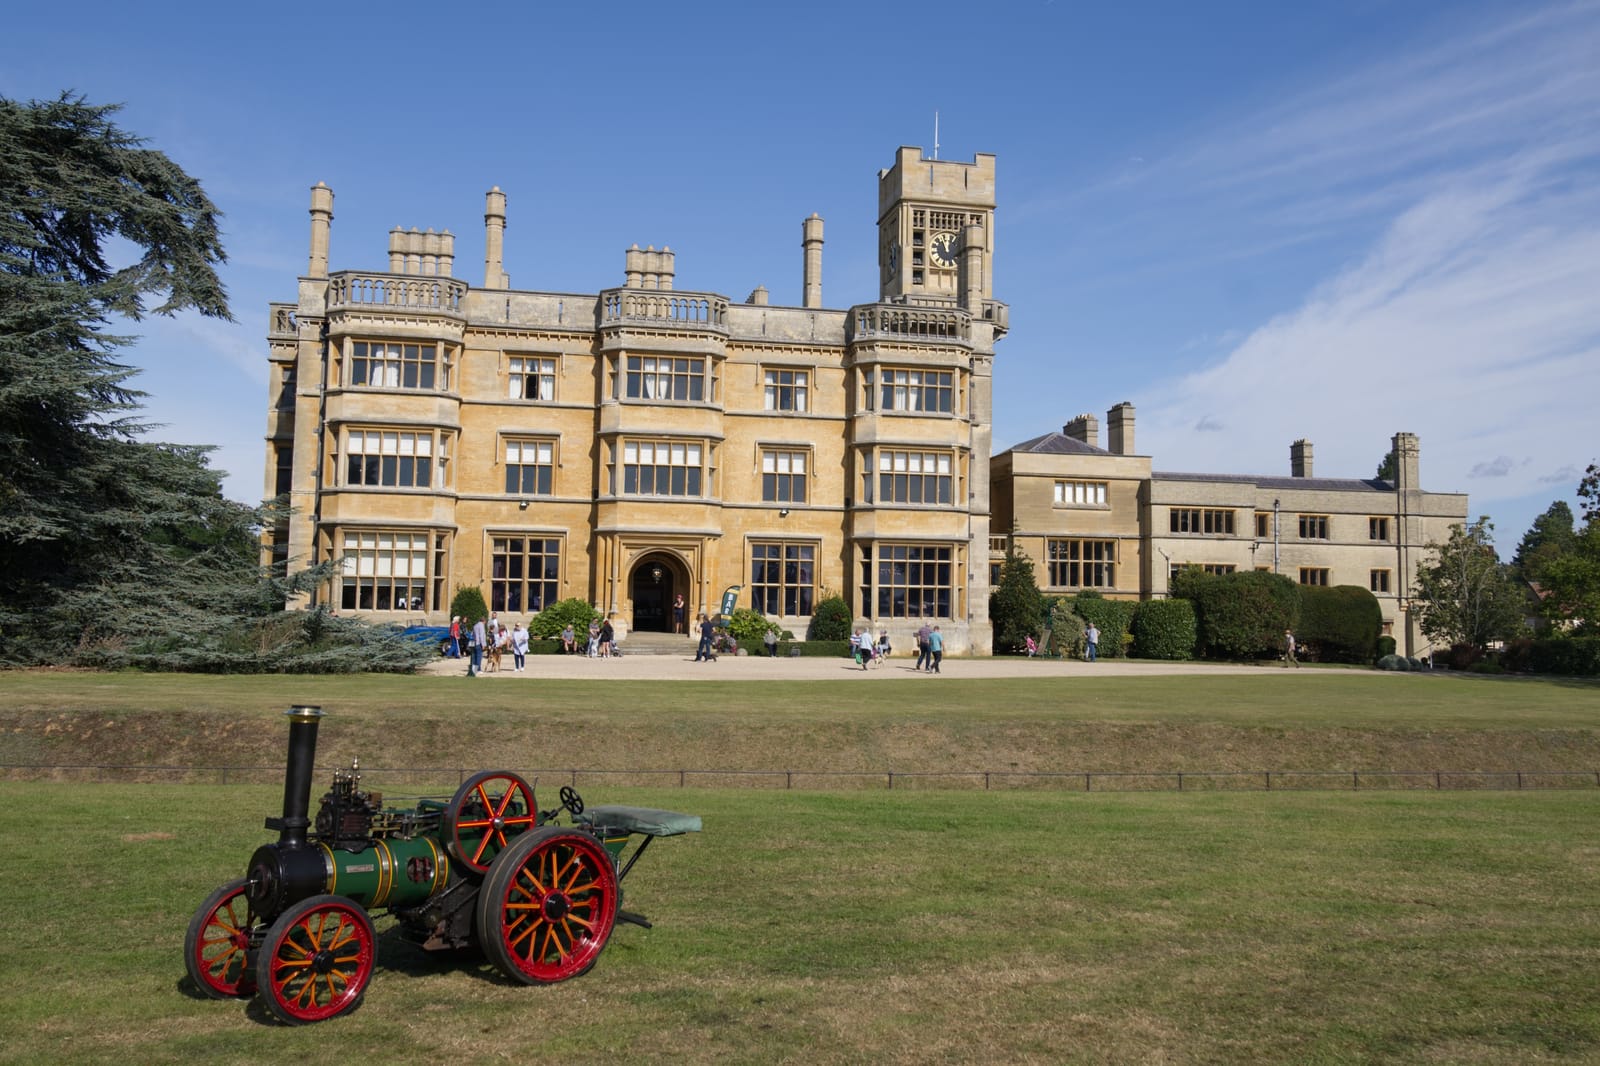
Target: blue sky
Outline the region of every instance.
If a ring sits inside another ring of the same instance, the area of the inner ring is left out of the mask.
[[[456,276],[482,283],[483,192],[497,184],[510,196],[505,265],[515,288],[589,292],[622,284],[622,251],[634,242],[675,250],[678,288],[744,296],[764,284],[776,303],[800,303],[800,221],[815,210],[827,221],[822,293],[831,308],[876,297],[876,176],[903,143],[931,150],[937,109],[941,159],[998,156],[995,294],[1013,309],[994,369],[997,450],[1128,400],[1138,407],[1138,447],[1162,470],[1287,474],[1290,441],[1312,439],[1319,476],[1370,476],[1398,429],[1420,434],[1425,487],[1471,494],[1471,513],[1493,516],[1503,556],[1553,499],[1571,499],[1585,464],[1600,458],[1600,62],[1600,3],[1073,3],[991,4],[329,5],[297,9],[185,4],[34,6],[7,14],[0,42],[0,94],[26,100],[69,90],[126,107],[119,120],[198,176],[225,213],[226,280],[237,322],[145,320],[131,357],[163,439],[216,445],[230,496],[253,501],[262,493],[266,303],[292,300],[306,263],[308,186],[323,180],[336,191],[333,269],[383,269],[390,227],[449,229],[457,236]]]

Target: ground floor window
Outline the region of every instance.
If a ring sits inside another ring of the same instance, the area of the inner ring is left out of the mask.
[[[1051,539],[1047,546],[1047,562],[1050,587],[1115,588],[1116,554],[1116,542],[1111,540]]]
[[[815,545],[774,542],[751,544],[751,588],[753,609],[766,615],[807,616],[813,613],[815,582]]]
[[[1369,586],[1371,591],[1375,593],[1390,593],[1390,571],[1386,569],[1372,569],[1369,573]]]
[[[491,541],[490,607],[494,611],[514,614],[536,612],[559,599],[560,553],[561,541],[555,538],[512,536],[496,536]]]
[[[1326,586],[1330,584],[1328,568],[1310,567],[1301,567],[1299,570],[1300,584],[1307,585]]]
[[[429,608],[426,600],[430,577],[428,564],[431,544],[435,557],[436,572],[432,583],[437,601],[442,574],[444,534],[379,530],[349,530],[341,535],[342,567],[340,609],[364,611],[421,611]]]
[[[863,613],[880,618],[951,618],[954,599],[954,573],[953,550],[950,546],[879,544],[876,549],[876,569],[870,561],[864,567],[868,580],[863,580],[862,599]]]

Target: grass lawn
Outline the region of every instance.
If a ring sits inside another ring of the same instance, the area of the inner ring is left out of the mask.
[[[1389,794],[1065,794],[590,790],[589,801],[672,806],[704,815],[704,834],[661,841],[630,876],[628,905],[655,920],[654,930],[620,927],[592,973],[557,987],[510,986],[481,961],[436,959],[381,935],[380,964],[361,1008],[345,1019],[297,1030],[270,1025],[256,1005],[196,999],[187,992],[180,949],[188,916],[212,887],[239,874],[282,790],[274,786],[94,785],[0,782],[0,798],[12,812],[1,898],[0,1062],[263,1062],[267,1061],[1297,1063],[1301,1062],[1600,1062],[1600,792]]]
[[[212,888],[238,875],[280,805],[288,704],[323,704],[319,768],[361,759],[371,788],[453,790],[456,774],[394,768],[540,769],[545,801],[566,768],[1124,771],[1307,769],[1589,770],[1600,768],[1600,687],[1479,677],[1327,675],[1295,678],[1261,675],[855,683],[550,681],[487,686],[456,678],[225,678],[52,672],[0,673],[0,792],[9,812],[0,874],[0,1063],[360,1061],[569,1062],[1600,1063],[1600,788],[1510,792],[1143,792],[844,790],[624,787],[624,777],[584,779],[587,802],[656,805],[704,815],[704,834],[660,841],[629,878],[627,905],[657,921],[654,930],[620,927],[592,973],[553,988],[513,987],[481,961],[438,959],[380,934],[380,967],[358,1012],[320,1027],[279,1028],[255,1005],[197,999],[187,990],[180,948],[190,915]],[[26,768],[66,764],[192,767],[263,766],[256,775],[91,773]]]

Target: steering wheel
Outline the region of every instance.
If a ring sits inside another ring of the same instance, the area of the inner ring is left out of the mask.
[[[584,804],[580,796],[572,786],[562,786],[558,793],[562,806],[574,817],[581,815],[584,809]]]

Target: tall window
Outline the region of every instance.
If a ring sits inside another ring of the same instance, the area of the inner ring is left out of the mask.
[[[555,401],[556,362],[555,358],[535,357],[513,357],[508,360],[509,398],[548,401]]]
[[[534,537],[492,537],[491,553],[490,604],[492,610],[512,613],[535,612],[559,600],[560,552],[560,539]]]
[[[430,534],[426,532],[411,532],[384,530],[350,530],[343,532],[341,608],[346,610],[399,611],[424,609]]]
[[[1385,517],[1369,517],[1369,539],[1376,541],[1389,541],[1389,519]]]
[[[704,358],[628,356],[626,360],[625,393],[626,398],[699,402],[706,397],[706,362]]]
[[[348,432],[346,455],[346,484],[351,486],[428,487],[433,483],[435,442],[433,433],[383,430],[352,430]],[[443,458],[441,445],[439,459],[442,465]]]
[[[764,371],[764,409],[774,411],[791,411],[804,412],[808,409],[809,372],[804,370],[768,369]]]
[[[1391,571],[1387,569],[1374,569],[1369,571],[1369,589],[1375,593],[1390,593],[1390,579]]]
[[[1255,538],[1264,540],[1272,537],[1272,520],[1273,516],[1271,512],[1263,512],[1257,511],[1255,515]]]
[[[1058,505],[1073,505],[1084,506],[1105,505],[1107,494],[1107,482],[1057,481],[1054,486],[1054,503]]]
[[[1054,587],[1076,587],[1115,588],[1116,561],[1116,542],[1108,540],[1066,539],[1050,539],[1047,545],[1047,562],[1050,585]]]
[[[1300,584],[1307,585],[1327,586],[1329,582],[1329,569],[1316,567],[1300,567],[1299,572]]]
[[[751,544],[751,580],[752,602],[754,609],[766,615],[803,616],[812,614],[815,584],[814,545],[772,542]]]
[[[953,373],[948,371],[935,371],[884,369],[881,373],[880,410],[934,413],[950,413],[953,409]]]
[[[899,545],[879,544],[877,550],[876,612],[874,616],[889,618],[950,618],[953,599],[953,573],[952,550],[949,546],[927,545]],[[865,591],[864,600],[870,601],[871,587]]]
[[[807,497],[807,453],[803,451],[764,451],[762,457],[762,500],[772,502],[804,502]]]
[[[1232,535],[1235,530],[1234,512],[1230,510],[1190,509],[1173,508],[1169,512],[1170,533],[1195,533],[1225,535]]]
[[[505,491],[509,494],[534,495],[551,495],[553,479],[553,442],[546,440],[507,440],[506,445],[505,468]]]
[[[354,386],[364,386],[428,390],[449,388],[447,368],[440,364],[438,344],[387,343],[356,341],[351,343],[349,383]]]
[[[1305,515],[1298,515],[1299,535],[1302,539],[1329,539],[1329,521],[1326,515]]]
[[[701,443],[654,441],[626,441],[623,450],[623,494],[699,497],[702,493],[702,447]]]
[[[879,503],[948,504],[952,502],[953,489],[952,456],[947,453],[915,452],[880,450],[878,454],[879,486]]]

